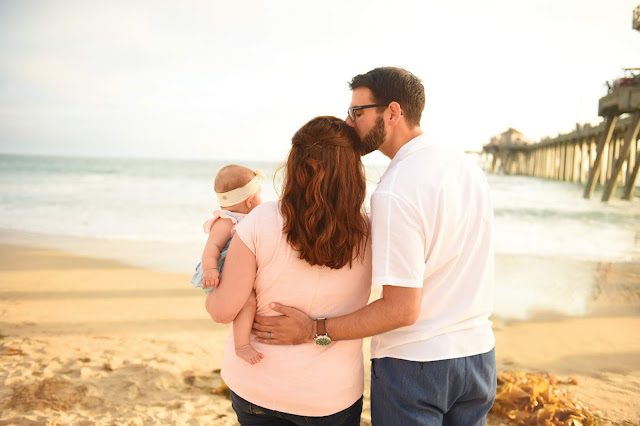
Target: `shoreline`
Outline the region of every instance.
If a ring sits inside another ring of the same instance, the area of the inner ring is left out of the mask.
[[[0,401],[5,401],[0,421],[35,422],[45,419],[52,424],[65,424],[78,421],[97,422],[185,423],[192,418],[198,424],[236,424],[228,399],[215,393],[221,384],[216,370],[220,368],[223,344],[229,327],[212,323],[204,309],[204,296],[189,285],[188,274],[145,269],[114,261],[74,255],[66,252],[13,245],[0,244],[3,261],[0,267],[0,377],[4,386],[0,391]],[[602,411],[602,415],[616,424],[626,421],[640,423],[640,316],[627,313],[623,315],[601,314],[585,317],[539,317],[532,320],[506,320],[494,317],[498,371],[548,372],[562,378],[575,377],[579,385],[565,387],[579,400]],[[57,410],[39,407],[25,389],[45,380],[58,380],[58,395],[68,395],[69,409]],[[362,424],[368,424],[369,342],[365,338],[365,407]],[[504,419],[492,417],[488,425],[499,425]],[[18,388],[23,389],[22,400],[12,397]],[[26,401],[22,408],[10,406]]]
[[[498,253],[495,258],[496,275],[494,317],[499,323],[613,315],[640,315],[640,262],[629,260],[612,261],[546,257]],[[0,245],[4,244],[37,249],[61,251],[77,256],[84,256],[131,267],[178,274],[192,274],[207,239],[204,233],[202,242],[169,242],[110,240],[94,238],[48,235],[23,231],[0,229]]]
[[[51,235],[19,230],[0,229],[0,244],[12,245],[37,249],[62,251],[77,256],[84,256],[100,260],[117,262],[127,266],[166,272],[179,273],[191,273],[200,258],[207,238],[206,234],[202,233],[202,242],[180,242],[120,240],[58,235]]]

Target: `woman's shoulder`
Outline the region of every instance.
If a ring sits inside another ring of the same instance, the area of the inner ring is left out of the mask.
[[[262,203],[254,208],[247,216],[266,215],[270,215],[279,214],[279,201],[268,201]]]
[[[237,226],[236,231],[239,236],[256,255],[265,252],[265,248],[271,246],[281,240],[283,223],[279,213],[278,202],[265,202],[254,208]]]
[[[267,227],[275,225],[281,226],[281,219],[279,207],[279,202],[275,201],[270,201],[268,202],[263,202],[252,210],[243,221],[251,222],[261,227]]]

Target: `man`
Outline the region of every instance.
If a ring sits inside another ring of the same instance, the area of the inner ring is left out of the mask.
[[[372,422],[377,425],[482,425],[493,403],[496,389],[495,342],[489,318],[493,303],[493,215],[488,186],[481,170],[462,152],[427,140],[419,126],[425,102],[424,88],[419,79],[404,69],[385,66],[357,76],[351,82],[352,100],[347,121],[361,137],[364,154],[377,149],[392,160],[371,198],[373,269],[373,285],[383,286],[382,297],[358,311],[341,317],[315,320],[295,308],[273,304],[274,309],[285,315],[276,317],[258,317],[253,328],[259,342],[270,344],[326,343],[371,336],[371,406]]]

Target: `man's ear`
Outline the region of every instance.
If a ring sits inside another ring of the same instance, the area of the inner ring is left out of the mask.
[[[402,116],[403,118],[403,113],[401,108],[398,102],[393,101],[389,105],[389,109],[390,113],[389,120],[391,125],[396,125],[400,120]]]

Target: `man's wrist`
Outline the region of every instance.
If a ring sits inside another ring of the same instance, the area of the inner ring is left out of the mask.
[[[327,333],[327,336],[331,336],[331,333],[329,331],[329,319],[328,317],[325,321],[324,319],[324,332]],[[333,341],[333,338],[330,339]]]
[[[317,334],[317,319],[316,319],[312,321],[311,333],[310,340],[312,342],[314,342],[315,337]]]
[[[332,341],[327,332],[326,325],[326,318],[319,318],[314,321],[316,328],[314,340],[314,343],[319,346],[325,346],[330,345]]]

